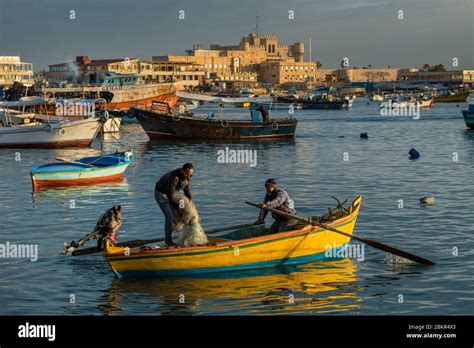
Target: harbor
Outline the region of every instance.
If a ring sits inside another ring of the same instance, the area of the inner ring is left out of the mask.
[[[155,344],[220,344],[322,343],[391,345],[395,343],[456,344],[471,342],[473,247],[472,180],[474,157],[474,62],[472,54],[471,4],[458,0],[452,3],[349,1],[303,3],[294,1],[220,2],[81,1],[46,0],[40,6],[31,0],[1,0],[2,37],[0,60],[0,297],[1,347],[52,344],[139,344],[150,339]]]
[[[453,249],[466,250],[471,248],[469,239],[459,240],[459,236],[468,233],[472,220],[469,214],[459,217],[455,234],[441,232],[452,225],[452,212],[462,211],[471,198],[469,193],[470,165],[474,155],[473,136],[466,128],[459,108],[450,103],[424,111],[419,121],[408,117],[380,116],[378,104],[357,98],[351,110],[325,111],[299,110],[298,121],[303,124],[294,140],[227,142],[150,140],[139,124],[124,124],[119,135],[105,135],[104,153],[113,153],[119,142],[134,149],[134,160],[125,173],[123,181],[116,183],[98,183],[92,186],[55,187],[32,192],[30,168],[55,158],[77,158],[101,155],[98,138],[92,148],[47,150],[37,149],[20,149],[21,160],[15,161],[19,149],[3,149],[1,160],[4,176],[0,185],[2,210],[7,223],[3,238],[14,244],[28,243],[34,238],[39,248],[38,262],[7,259],[1,273],[13,291],[1,293],[1,301],[14,304],[6,314],[13,313],[24,305],[22,298],[28,296],[28,305],[33,314],[81,314],[128,315],[169,313],[182,314],[374,314],[381,305],[392,314],[436,314],[441,303],[450,314],[469,313],[469,308],[461,305],[469,295],[469,255],[452,256]],[[150,188],[162,173],[190,157],[197,164],[193,181],[194,200],[199,208],[203,227],[207,229],[255,221],[255,209],[246,205],[245,200],[260,201],[262,179],[277,170],[280,183],[293,195],[300,215],[309,216],[326,211],[335,202],[326,192],[336,192],[338,197],[352,199],[359,193],[363,199],[355,231],[375,240],[402,247],[436,262],[435,268],[424,268],[411,264],[397,263],[386,254],[366,246],[363,261],[358,254],[347,258],[291,265],[286,268],[271,268],[224,273],[218,278],[117,279],[100,255],[58,257],[63,242],[76,239],[92,228],[99,214],[120,201],[123,211],[123,224],[119,233],[119,241],[164,237],[163,220]],[[226,147],[233,149],[257,149],[258,165],[254,168],[247,164],[222,164],[217,162],[217,152]],[[412,300],[400,305],[395,293],[381,294],[387,286],[399,289]],[[248,110],[233,107],[228,118],[241,118],[248,115]],[[418,199],[426,195],[436,196],[436,205],[421,206]],[[73,291],[80,301],[72,306],[59,299]],[[408,151],[413,145],[423,154],[418,161],[408,160]],[[178,290],[187,294],[189,301],[183,304],[173,302]],[[413,300],[427,293],[437,298],[436,304]],[[226,188],[217,199],[210,193],[223,184]],[[286,302],[290,293],[295,295],[295,303]],[[11,267],[19,270],[15,276],[9,275]],[[424,274],[425,282],[418,281],[420,271]],[[248,188],[244,193],[240,187],[243,181]],[[366,132],[369,139],[361,139],[359,135]],[[433,146],[432,136],[437,138],[437,146]],[[453,153],[458,154],[458,161],[453,161]],[[350,160],[342,160],[347,151]],[[58,285],[52,291],[50,282]],[[34,275],[34,284],[27,280]],[[312,186],[311,195],[305,188]]]

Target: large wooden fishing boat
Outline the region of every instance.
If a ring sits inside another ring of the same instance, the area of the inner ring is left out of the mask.
[[[326,259],[349,242],[351,238],[320,227],[305,224],[296,230],[273,234],[269,234],[264,225],[236,230],[216,238],[209,238],[215,245],[175,248],[128,248],[113,246],[110,240],[105,241],[105,250],[101,253],[117,277],[154,276],[175,276],[204,274],[271,267],[295,264]],[[361,197],[357,196],[344,215],[331,222],[327,223],[327,228],[331,227],[352,235],[360,208]]]
[[[107,108],[117,110],[126,110],[133,106],[144,106],[151,105],[152,101],[163,95],[175,92],[184,88],[180,82],[166,83],[144,83],[140,81],[141,74],[125,74],[105,73],[102,80],[98,84],[82,85],[68,85],[61,87],[50,87],[42,86],[37,88],[34,92],[43,97],[69,99],[73,98],[90,99],[106,99]]]
[[[213,113],[206,116],[196,116],[190,112],[182,113],[177,113],[172,109],[177,100],[166,102],[154,102],[151,107],[135,107],[130,109],[130,113],[134,114],[148,136],[152,139],[237,139],[284,138],[293,138],[295,133],[298,121],[293,118],[271,118],[265,119],[263,115],[269,112],[259,102],[268,103],[273,98],[226,98],[205,96],[181,92],[177,92],[176,97],[219,103],[220,109],[217,116]],[[228,120],[223,118],[223,104],[235,102],[248,102],[252,104],[250,108],[251,120]]]

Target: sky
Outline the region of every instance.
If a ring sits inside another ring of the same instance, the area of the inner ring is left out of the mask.
[[[26,0],[0,0],[0,55],[20,55],[23,61],[33,63],[35,70],[47,69],[48,65],[72,60],[79,55],[87,55],[92,59],[104,59],[134,57],[149,59],[154,55],[183,54],[196,43],[203,44],[207,49],[212,42],[224,45],[238,44],[241,37],[255,30],[255,12],[259,12],[259,33],[265,35],[275,35],[283,45],[301,41],[305,42],[306,60],[309,60],[309,34],[312,38],[312,59],[322,62],[322,68],[337,68],[343,58],[348,57],[350,66],[397,67],[419,67],[426,63],[431,65],[442,64],[449,69],[474,69],[474,0],[286,0]],[[294,11],[294,19],[289,19],[289,11]],[[184,11],[184,19],[179,18],[180,11]]]

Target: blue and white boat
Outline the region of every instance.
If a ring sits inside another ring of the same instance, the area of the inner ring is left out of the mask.
[[[59,162],[33,167],[31,171],[31,177],[34,190],[41,188],[86,185],[107,182],[111,182],[123,179],[123,174],[127,168],[134,160],[133,151],[127,151],[103,155],[102,156],[86,157],[75,160],[68,160],[61,158],[56,158]]]

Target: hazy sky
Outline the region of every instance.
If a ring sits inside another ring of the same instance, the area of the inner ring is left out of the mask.
[[[371,64],[375,67],[406,67],[440,63],[452,69],[452,58],[457,56],[460,68],[474,68],[474,0],[325,0],[293,0],[287,1],[269,0],[42,0],[0,0],[0,55],[21,55],[22,60],[33,63],[36,71],[52,64],[72,60],[78,55],[88,55],[93,59],[136,57],[150,60],[153,55],[182,54],[195,43],[203,43],[207,49],[210,43],[237,44],[242,37],[255,29],[255,11],[260,13],[260,34],[276,35],[282,43],[305,42],[308,59],[308,34],[312,35],[312,57],[323,64],[323,68],[337,67],[343,57],[348,57],[351,67]],[[181,10],[185,10],[185,20],[180,20],[177,13]],[[294,10],[295,20],[288,19],[289,10]],[[75,19],[70,19],[70,10],[75,10]],[[398,19],[399,10],[403,11],[403,20]]]

